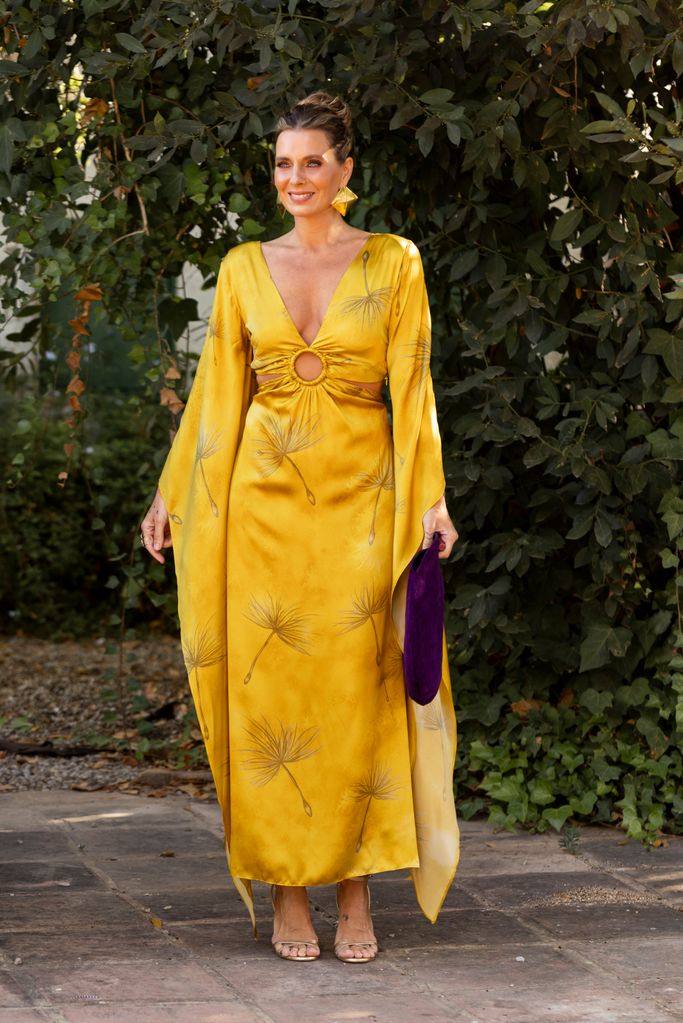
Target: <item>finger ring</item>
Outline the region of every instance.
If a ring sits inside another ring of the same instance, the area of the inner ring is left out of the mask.
[[[141,546],[145,547],[146,543],[146,542],[143,534],[141,533],[140,532],[139,538]]]

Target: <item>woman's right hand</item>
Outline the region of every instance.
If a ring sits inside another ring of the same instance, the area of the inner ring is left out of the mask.
[[[159,489],[157,489],[154,499],[141,524],[140,529],[145,548],[154,559],[163,564],[166,560],[160,552],[162,548],[172,547],[172,541],[169,524],[169,518],[167,510]]]

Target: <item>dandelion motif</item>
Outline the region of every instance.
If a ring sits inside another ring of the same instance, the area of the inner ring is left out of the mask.
[[[197,626],[192,638],[182,642],[183,657],[188,674],[195,673],[195,686],[197,694],[197,707],[202,733],[205,741],[209,741],[209,732],[202,706],[199,669],[212,666],[222,661],[225,655],[222,641],[210,632],[209,624],[203,627]]]
[[[446,738],[445,734],[446,724],[439,696],[438,694],[429,705],[420,707],[417,716],[418,727],[431,731],[439,731],[442,755],[443,776],[442,800],[446,801],[448,797],[448,779],[451,772],[446,744]]]
[[[215,319],[212,315],[208,322],[207,340],[211,346],[211,349],[214,365],[217,364],[216,340],[219,335],[217,324]]]
[[[319,751],[315,744],[318,734],[316,729],[312,728],[301,729],[297,726],[286,726],[279,722],[273,727],[264,716],[260,722],[249,718],[249,726],[244,730],[251,744],[240,751],[248,756],[242,762],[244,767],[254,772],[255,776],[253,784],[258,787],[266,786],[282,769],[296,789],[302,801],[304,811],[311,818],[313,813],[312,808],[288,765],[300,762],[309,758]]]
[[[212,512],[215,517],[218,517],[218,508],[211,494],[206,477],[204,466],[204,461],[214,455],[221,449],[220,432],[215,431],[207,435],[203,429],[200,429],[198,437],[195,459],[195,465],[199,465],[204,486],[206,490]]]
[[[370,253],[365,251],[362,258],[365,294],[347,299],[342,305],[341,311],[343,315],[360,315],[363,327],[372,325],[381,314],[384,308],[389,301],[392,291],[392,287],[383,287],[370,290],[367,275],[367,266]]]
[[[264,603],[259,602],[252,595],[245,617],[254,624],[266,630],[269,634],[254,657],[244,681],[245,686],[250,681],[257,661],[272,638],[276,636],[284,643],[301,653],[308,654],[307,643],[308,638],[305,623],[309,615],[300,613],[297,606],[286,607],[277,599],[268,594]]]
[[[351,790],[351,797],[357,802],[362,802],[366,803],[355,851],[359,852],[362,845],[365,826],[372,800],[390,800],[396,798],[401,786],[394,783],[387,769],[381,763],[376,763],[368,771],[364,779],[358,784],[353,786]]]
[[[409,378],[409,390],[420,390],[426,379],[430,370],[431,348],[431,340],[429,336],[418,335],[416,339],[402,346],[408,349],[406,356],[412,359],[412,366]]]
[[[311,419],[301,422],[281,418],[273,414],[269,414],[261,425],[262,439],[260,443],[253,451],[260,463],[260,472],[263,477],[270,476],[286,461],[290,464],[301,480],[308,500],[313,506],[316,502],[316,498],[308,486],[299,468],[290,456],[313,446],[321,438],[314,436],[318,426],[318,419]]]
[[[375,527],[379,501],[382,491],[392,492],[395,488],[393,466],[391,454],[386,448],[380,456],[377,466],[372,472],[356,474],[361,489],[370,490],[376,490],[372,517],[368,541],[369,545],[373,544],[375,537]]]
[[[403,655],[399,646],[394,643],[384,655],[383,660],[383,670],[380,675],[380,683],[384,688],[387,703],[390,703],[387,680],[403,677]]]
[[[388,593],[384,591],[376,591],[373,583],[370,588],[364,587],[359,595],[354,596],[351,609],[344,611],[338,625],[342,634],[361,627],[367,622],[371,624],[375,640],[376,650],[376,664],[379,665],[381,661],[381,655],[379,638],[373,615],[382,613],[388,605]]]

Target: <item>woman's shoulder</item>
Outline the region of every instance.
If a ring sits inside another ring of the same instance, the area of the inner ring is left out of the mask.
[[[414,242],[410,239],[400,235],[386,232],[388,233],[375,233],[371,236],[377,240],[376,244],[379,244],[387,255],[394,255],[400,262],[407,256],[419,258],[419,250]]]
[[[236,244],[227,251],[221,262],[234,266],[246,260],[251,259],[260,252],[260,242],[257,240],[251,240]]]

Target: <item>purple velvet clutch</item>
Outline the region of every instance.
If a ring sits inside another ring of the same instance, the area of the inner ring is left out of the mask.
[[[445,595],[443,578],[438,556],[441,537],[438,532],[433,535],[432,545],[417,552],[410,563],[407,586],[403,662],[406,688],[410,699],[421,705],[426,705],[434,699],[439,689],[442,673],[442,653]]]

